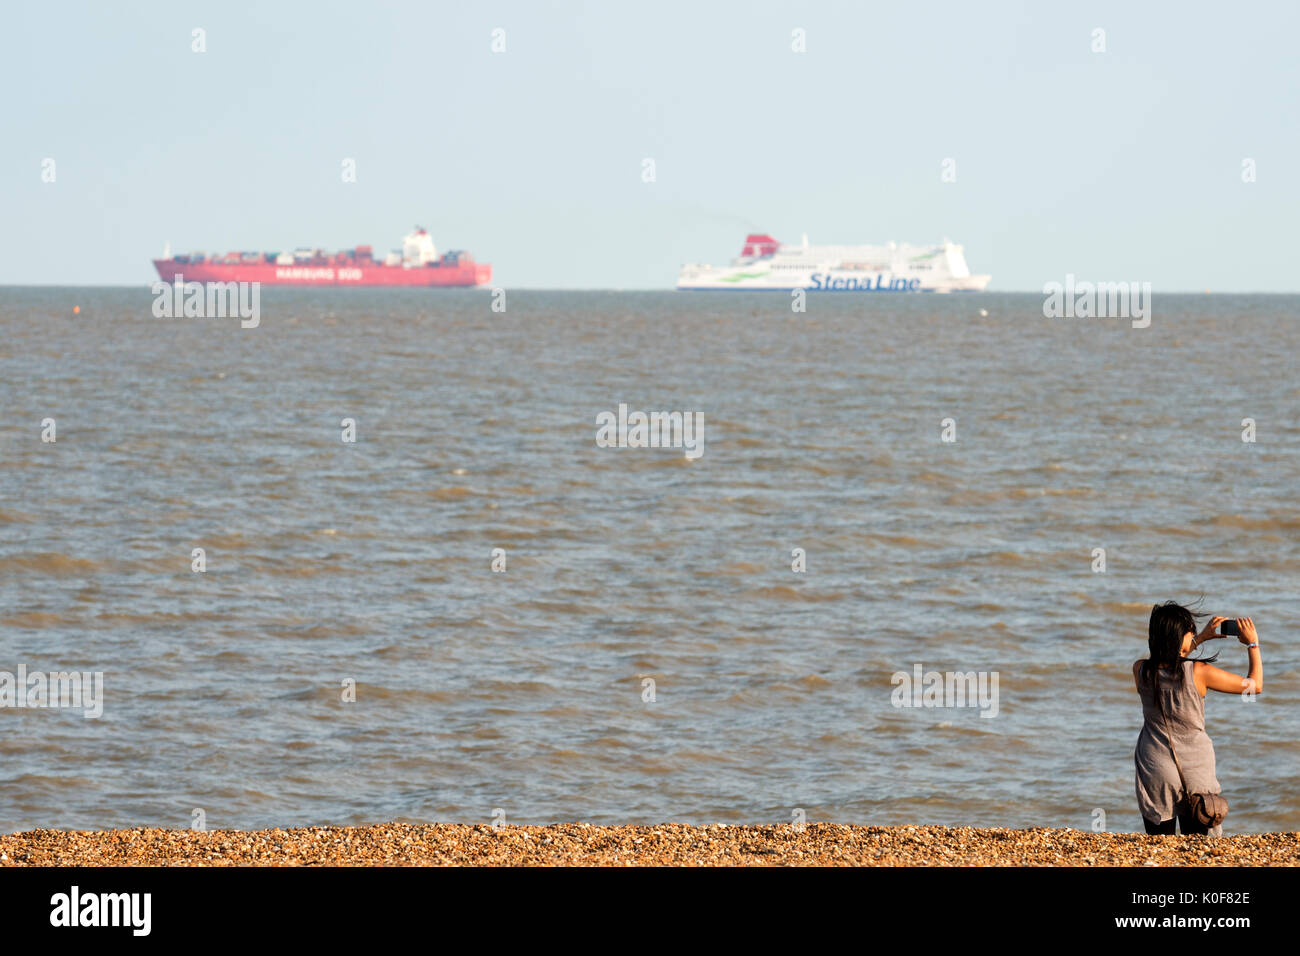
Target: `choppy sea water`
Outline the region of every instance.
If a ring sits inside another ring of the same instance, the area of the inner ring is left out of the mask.
[[[1142,716],[1130,674],[1153,601],[1204,597],[1205,610],[1254,616],[1264,645],[1265,693],[1255,702],[1212,694],[1206,714],[1231,812],[1224,832],[1300,830],[1300,688],[1297,625],[1300,296],[1156,295],[1150,329],[1104,319],[1044,319],[1041,296],[812,296],[803,315],[783,295],[510,291],[502,314],[486,292],[263,289],[260,328],[242,330],[235,319],[154,320],[149,289],[0,288],[0,670],[104,672],[103,717],[66,709],[0,707],[0,829],[190,825],[197,807],[211,828],[416,821],[588,822],[790,822],[794,811],[834,822],[1091,827],[1100,808],[1110,830],[1140,830],[1131,759]],[[705,451],[596,447],[596,416],[618,408],[702,412]],[[997,716],[974,707],[896,708],[890,675],[915,669],[998,674]],[[1223,641],[1221,665],[1244,672],[1245,650]],[[356,443],[341,441],[341,419],[356,420]],[[1255,419],[1257,442],[1242,442],[1242,419]],[[207,571],[191,571],[192,549],[205,549]],[[791,571],[793,548],[805,550],[807,572]],[[955,420],[956,442],[941,441],[942,419]],[[506,571],[492,572],[492,549],[505,549]],[[56,442],[40,440],[45,418],[56,420]]]

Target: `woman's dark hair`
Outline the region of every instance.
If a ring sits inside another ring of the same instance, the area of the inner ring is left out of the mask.
[[[1192,608],[1199,607],[1199,601],[1192,607],[1187,607],[1171,601],[1153,606],[1149,622],[1148,635],[1149,658],[1141,663],[1140,676],[1143,683],[1150,683],[1157,677],[1159,668],[1173,669],[1175,682],[1180,685],[1184,679],[1184,668],[1180,666],[1184,659],[1181,652],[1183,638],[1188,632],[1197,633],[1197,620],[1208,616]],[[1189,658],[1209,663],[1217,659],[1217,654],[1208,658]]]

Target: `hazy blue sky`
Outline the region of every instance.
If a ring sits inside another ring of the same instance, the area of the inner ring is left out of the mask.
[[[429,227],[440,249],[465,248],[495,267],[495,283],[508,287],[670,288],[683,261],[729,261],[750,229],[813,242],[958,241],[974,271],[993,273],[993,290],[1036,289],[1071,272],[1084,279],[1151,281],[1157,290],[1296,290],[1300,177],[1300,3],[688,2],[584,3],[6,3],[0,37],[4,119],[0,142],[0,284],[143,284],[156,278],[149,262],[169,239],[174,251],[396,245],[415,222]],[[342,183],[343,159],[356,159],[357,183]],[[807,53],[791,52],[793,29],[806,30]],[[1257,182],[1242,183],[1242,159],[1256,160]],[[191,52],[193,28],[206,30],[206,53]],[[941,163],[956,160],[956,183],[941,183]],[[1105,29],[1106,53],[1092,53],[1092,30]],[[496,27],[506,30],[506,53],[490,51]],[[45,158],[56,160],[56,182],[40,180]],[[657,182],[641,181],[646,157],[655,159]]]

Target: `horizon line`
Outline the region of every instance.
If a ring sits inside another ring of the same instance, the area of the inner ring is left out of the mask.
[[[284,283],[262,283],[266,289],[325,289],[423,291],[491,291],[495,289],[511,289],[517,291],[576,292],[714,292],[770,295],[774,293],[796,291],[789,289],[678,289],[672,286],[633,287],[581,286],[513,286],[506,284],[439,288],[431,286],[383,286],[295,285]],[[159,278],[143,283],[0,283],[0,289],[25,288],[53,289],[58,288],[109,289],[152,288]],[[1188,295],[1300,295],[1300,290],[1166,289],[1153,289],[1153,293]],[[919,292],[889,293],[899,298],[918,297],[975,297],[1000,294],[1044,295],[1044,291],[1036,289],[987,289],[981,292],[924,293]],[[851,297],[847,292],[830,292],[818,289],[802,289],[806,292]]]

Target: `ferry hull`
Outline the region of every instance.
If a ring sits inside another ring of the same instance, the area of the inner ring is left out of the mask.
[[[869,276],[855,275],[818,274],[799,279],[786,275],[772,281],[764,281],[754,278],[735,279],[728,277],[722,269],[715,275],[683,276],[676,285],[678,291],[756,291],[789,292],[801,289],[809,292],[862,293],[940,293],[984,291],[991,279],[989,275],[973,276],[930,283],[920,280],[881,274]]]

